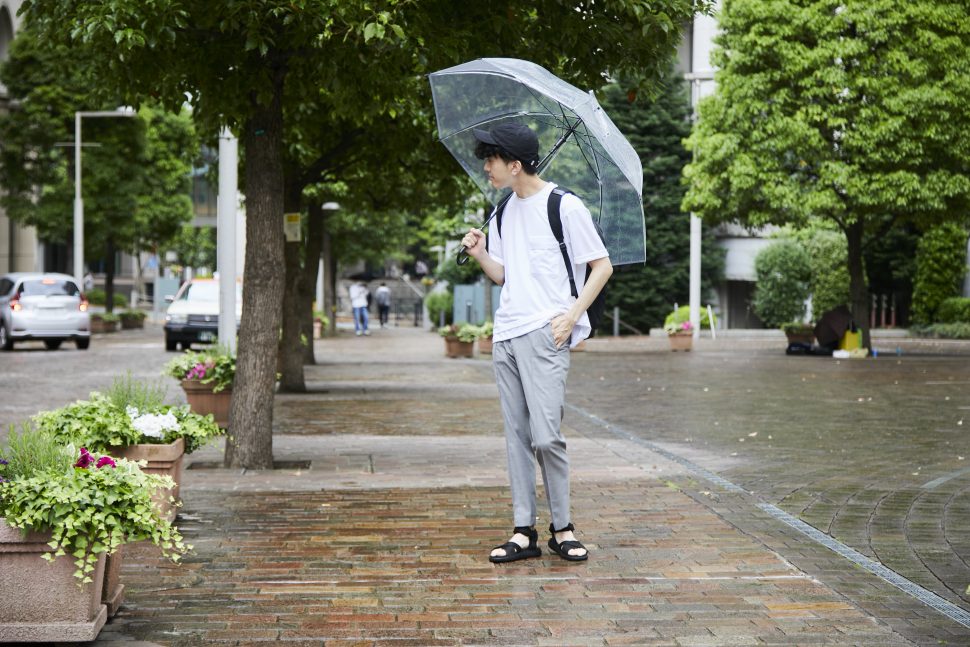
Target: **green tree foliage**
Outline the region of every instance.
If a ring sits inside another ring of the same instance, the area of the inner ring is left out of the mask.
[[[863,265],[863,245],[908,220],[926,228],[935,222],[965,218],[970,211],[970,112],[959,107],[970,102],[970,27],[965,0],[899,3],[892,0],[725,0],[720,17],[721,34],[712,61],[717,67],[717,93],[700,104],[700,120],[688,144],[697,157],[684,173],[689,186],[684,205],[712,222],[737,220],[751,226],[788,223],[803,225],[812,216],[834,222],[846,237],[852,311],[857,322],[868,322],[868,303]]]
[[[397,165],[413,159],[372,136],[344,143],[340,137],[388,116],[400,131],[424,131],[426,147],[436,146],[426,127],[432,117],[426,73],[480,56],[520,56],[546,66],[584,87],[598,87],[606,73],[631,73],[641,84],[666,61],[679,39],[679,27],[707,2],[700,0],[618,0],[567,6],[556,0],[465,4],[459,12],[452,1],[349,0],[217,0],[189,3],[178,0],[106,0],[92,4],[67,0],[25,0],[22,10],[51,41],[87,48],[103,66],[97,79],[134,102],[156,97],[174,107],[190,96],[197,121],[212,128],[226,124],[238,132],[245,155],[244,173],[247,219],[246,280],[236,382],[230,419],[240,421],[227,450],[228,465],[256,468],[272,466],[272,404],[285,277],[282,217],[287,201],[299,200],[301,183],[286,181],[286,148],[314,141],[312,136],[300,138],[288,131],[288,124],[318,103],[330,108],[318,113],[324,129],[337,143],[323,163],[343,182],[342,168],[367,151],[384,159],[383,172],[375,176],[373,166],[359,166],[357,174],[375,191],[390,194],[396,178],[407,177],[414,167]],[[451,162],[439,172],[459,175]],[[312,150],[305,159],[318,157]]]
[[[785,323],[801,320],[805,313],[805,302],[809,295],[809,282],[811,278],[811,266],[809,256],[800,244],[792,240],[783,239],[773,243],[761,250],[755,258],[755,268],[757,281],[753,304],[756,313],[768,327],[777,327]]]
[[[622,321],[645,333],[652,327],[661,327],[675,302],[688,302],[690,247],[690,217],[679,209],[685,191],[680,179],[683,168],[691,157],[682,142],[690,134],[690,105],[684,81],[672,68],[668,68],[662,83],[663,89],[655,98],[629,95],[620,84],[612,84],[603,91],[603,107],[640,156],[644,175],[643,203],[646,228],[646,261],[644,265],[620,266],[608,283],[606,300],[607,314],[612,315],[613,307],[619,307]],[[716,242],[710,227],[705,227],[702,244],[702,292],[707,293],[723,277],[724,251]],[[613,330],[613,320],[604,317],[602,331]]]
[[[935,227],[924,234],[918,245],[916,263],[917,267],[913,294],[912,315],[915,322],[921,324],[936,323],[938,310],[943,302],[952,297],[959,296],[960,287],[967,272],[967,231],[962,227],[951,223]]]
[[[849,289],[849,277],[847,265],[847,247],[845,237],[839,232],[829,227],[814,225],[793,232],[792,239],[800,243],[807,253],[810,266],[810,279],[809,286],[812,299],[812,307],[813,319],[817,320],[826,312],[840,305],[848,305],[850,300]]]
[[[119,96],[100,98],[91,92],[93,82],[90,61],[81,53],[43,42],[28,25],[13,42],[9,58],[0,71],[15,108],[0,117],[0,138],[4,143],[0,158],[0,181],[5,189],[0,201],[11,219],[36,227],[41,240],[68,244],[73,237],[74,161],[74,112],[84,110],[112,110],[121,103]],[[89,118],[82,120],[82,183],[85,223],[85,259],[108,261],[108,287],[112,284],[114,250],[136,253],[167,241],[192,214],[188,180],[191,160],[197,146],[190,118],[161,111],[146,104],[135,119]]]

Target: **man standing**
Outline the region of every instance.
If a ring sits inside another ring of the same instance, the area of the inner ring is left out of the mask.
[[[388,321],[389,315],[391,294],[389,289],[384,282],[381,282],[375,293],[379,311],[380,328],[384,328]]]
[[[369,317],[368,309],[370,293],[366,286],[361,280],[349,287],[350,296],[354,319],[355,329],[355,333],[357,336],[370,334],[368,329]]]
[[[548,220],[547,203],[555,186],[537,176],[538,142],[533,130],[521,124],[502,124],[489,130],[474,130],[478,143],[475,154],[483,163],[491,185],[498,189],[511,188],[512,194],[504,209],[501,227],[492,225],[487,248],[484,232],[472,228],[461,242],[494,282],[503,287],[494,323],[493,364],[504,418],[515,529],[509,541],[491,551],[490,562],[509,562],[542,555],[537,545],[535,459],[539,461],[551,516],[549,548],[568,561],[586,561],[589,552],[574,536],[570,516],[568,455],[561,430],[570,348],[589,336],[591,330],[586,311],[613,272],[608,253],[593,224],[590,213],[579,198],[569,193],[561,197],[560,214],[564,238],[579,296],[572,298],[566,264]],[[592,269],[584,285],[586,264]]]

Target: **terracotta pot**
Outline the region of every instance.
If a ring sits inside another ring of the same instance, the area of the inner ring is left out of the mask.
[[[104,576],[104,583],[102,589],[102,602],[107,608],[108,617],[111,618],[116,614],[123,600],[125,587],[120,581],[120,574],[123,555],[124,545],[122,545],[112,554],[107,556],[105,565]]]
[[[105,557],[101,555],[91,576],[92,582],[79,587],[73,574],[76,569],[73,556],[60,556],[51,564],[42,560],[41,554],[49,550],[50,533],[29,533],[25,538],[19,530],[9,526],[0,517],[0,591],[5,592],[0,597],[0,642],[86,642],[96,639],[107,618],[107,609],[101,602],[104,577]]]
[[[457,337],[445,337],[446,352],[446,356],[453,358],[460,358],[458,357],[471,358],[474,354],[474,342],[465,342],[459,341]]]
[[[109,452],[113,456],[136,461],[143,460],[147,461],[147,467],[142,468],[144,472],[169,476],[175,481],[175,487],[156,491],[152,496],[164,517],[170,521],[174,520],[177,514],[177,508],[170,502],[170,498],[178,500],[183,467],[184,449],[184,440],[180,438],[169,444],[138,444],[121,447],[110,447]]]
[[[672,352],[673,351],[690,351],[692,347],[693,338],[692,334],[676,334],[672,335],[668,335]]]
[[[203,415],[212,414],[216,423],[220,428],[227,429],[230,404],[231,400],[231,388],[227,388],[214,394],[212,384],[203,384],[196,380],[182,380],[181,385],[186,395],[187,400],[193,412]]]
[[[492,354],[492,348],[493,342],[491,336],[478,339],[478,344],[479,352],[483,354]]]

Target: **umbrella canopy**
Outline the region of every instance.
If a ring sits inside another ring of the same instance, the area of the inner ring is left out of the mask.
[[[824,313],[817,323],[814,330],[814,334],[817,341],[820,346],[829,347],[837,346],[847,330],[853,325],[853,319],[850,311],[845,305],[841,305]]]
[[[472,61],[429,75],[437,120],[439,138],[493,205],[499,203],[506,195],[490,185],[482,168],[484,164],[473,155],[476,145],[473,128],[489,129],[501,123],[513,122],[525,124],[536,132],[540,147],[540,173],[542,177],[574,192],[583,200],[601,229],[612,264],[618,265],[645,261],[645,229],[641,197],[643,176],[640,157],[602,109],[591,92],[584,92],[565,82],[536,64],[518,59],[490,58]]]

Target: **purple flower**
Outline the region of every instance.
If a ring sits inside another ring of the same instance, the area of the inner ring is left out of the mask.
[[[7,465],[9,464],[7,460],[1,459],[0,460],[0,465]]]
[[[107,456],[103,456],[98,459],[96,466],[99,470],[100,469],[107,466],[114,468],[116,467],[116,463],[111,457]]]
[[[80,457],[74,466],[77,468],[88,468],[91,464],[95,462],[94,456],[89,453],[87,449],[82,447],[80,451]]]
[[[207,372],[207,368],[208,368],[206,364],[198,363],[188,371],[186,375],[186,379],[192,380],[193,379],[198,379],[200,380],[205,377]]]

